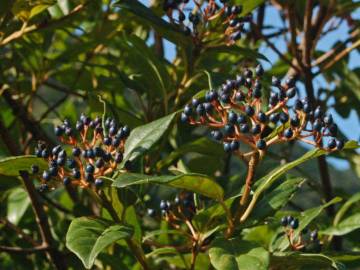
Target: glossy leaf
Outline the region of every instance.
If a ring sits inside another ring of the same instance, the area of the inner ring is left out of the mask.
[[[20,188],[15,188],[10,191],[8,195],[7,204],[7,219],[12,223],[16,225],[17,225],[26,211],[27,209],[30,205],[30,199],[27,193],[24,189],[19,187]]]
[[[205,137],[201,138],[187,144],[185,144],[181,146],[177,149],[175,150],[169,155],[157,163],[157,165],[158,169],[162,168],[171,164],[177,159],[185,154],[194,152],[206,155],[219,155],[219,156],[223,154],[223,147],[218,143]]]
[[[99,253],[109,245],[121,239],[127,239],[131,237],[134,231],[129,227],[111,223],[111,222],[97,218],[81,217],[73,220],[71,223],[66,236],[66,244],[67,248],[76,254],[81,260],[86,268],[90,269]]]
[[[114,5],[128,11],[132,13],[147,26],[150,24],[153,27],[166,38],[176,43],[187,43],[189,40],[181,29],[169,23],[162,19],[157,15],[149,8],[144,5],[138,1],[128,0],[122,0],[115,3]]]
[[[328,228],[325,230],[321,231],[321,234],[332,235],[344,235],[349,233],[360,228],[360,213],[358,213],[344,219],[336,225]]]
[[[249,219],[243,226],[251,225],[255,225],[259,222],[263,221],[263,219],[274,214],[277,210],[286,205],[286,204],[300,187],[304,183],[305,179],[301,178],[292,178],[286,180],[267,194],[262,197],[256,205]]]
[[[29,155],[27,156],[18,156],[6,158],[0,160],[0,175],[13,176],[17,176],[19,175],[19,171],[22,170],[29,171],[31,167],[31,165],[36,164],[43,169],[47,168],[47,164],[45,160],[41,158],[38,158],[34,156]]]
[[[176,188],[184,189],[209,197],[218,200],[222,200],[223,198],[224,192],[220,185],[217,184],[214,180],[209,177],[205,175],[197,174],[184,174],[172,176],[171,175],[165,176],[151,176],[139,174],[124,173],[126,174],[122,174],[115,179],[112,185],[118,188],[122,188],[127,187],[132,185],[151,184],[156,184],[165,185]]]
[[[323,254],[312,254],[292,252],[285,252],[283,253],[276,253],[271,256],[271,265],[276,269],[280,268],[281,269],[307,269],[311,270],[326,269],[333,269],[342,270],[346,269],[344,265]]]
[[[229,239],[219,238],[213,242],[209,251],[209,255],[211,263],[215,269],[220,270],[226,269],[229,270],[249,270],[255,269],[264,270],[268,269],[269,261],[269,253],[265,249],[261,247],[257,247],[250,243],[236,238]]]
[[[162,136],[168,129],[170,125],[176,114],[174,113],[154,121],[142,126],[135,128],[131,133],[125,144],[124,161],[133,160],[151,148]]]

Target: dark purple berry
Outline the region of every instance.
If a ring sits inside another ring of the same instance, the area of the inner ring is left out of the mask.
[[[191,116],[192,112],[192,109],[190,105],[186,105],[184,108],[184,114],[188,116]]]
[[[75,157],[79,157],[81,153],[81,150],[79,148],[75,147],[72,149],[72,155]]]
[[[255,111],[254,110],[251,106],[247,105],[245,109],[245,113],[249,116],[250,116],[250,117],[254,115]]]
[[[293,131],[289,128],[285,130],[284,133],[284,137],[288,139],[292,138],[293,136]]]
[[[42,175],[42,177],[45,181],[49,181],[51,179],[51,175],[50,172],[45,170]]]
[[[116,154],[114,159],[116,163],[121,163],[123,159],[123,154],[120,152],[116,153]]]
[[[299,225],[299,220],[297,219],[293,219],[289,224],[292,229],[297,229]]]
[[[182,123],[187,123],[189,121],[189,117],[184,113],[181,113],[181,115],[180,119]]]
[[[259,124],[255,124],[252,128],[251,130],[252,134],[256,135],[260,133],[261,131],[261,126]]]
[[[259,112],[257,116],[257,119],[262,123],[266,123],[267,121],[267,117],[265,113],[261,112]]]
[[[245,123],[246,124],[241,124],[239,127],[241,132],[244,133],[250,132],[249,131],[249,125]]]
[[[212,137],[216,140],[221,140],[223,136],[224,135],[220,132],[222,131],[216,130],[215,130],[211,132]]]
[[[231,151],[237,151],[239,149],[240,145],[241,144],[237,141],[232,141],[230,144]]]
[[[75,168],[77,165],[76,161],[72,159],[68,159],[67,162],[67,166],[71,169]]]
[[[41,156],[44,158],[48,158],[50,154],[48,149],[44,149],[43,151],[42,149]]]
[[[229,123],[234,124],[237,122],[238,115],[234,112],[229,112],[228,117],[228,119]]]
[[[85,180],[88,182],[93,182],[94,180],[94,175],[91,173],[85,173]]]
[[[58,168],[56,167],[50,167],[48,172],[49,172],[50,175],[56,177],[58,173]]]
[[[224,150],[226,153],[230,153],[231,151],[231,144],[227,142],[224,142],[223,146]]]
[[[281,86],[281,82],[280,79],[276,78],[278,77],[273,76],[272,79],[272,84],[273,86],[280,87]]]
[[[37,174],[39,171],[39,166],[34,164],[31,166],[31,170],[32,174]]]
[[[264,150],[266,147],[266,141],[262,139],[258,140],[256,143],[256,147],[260,150]]]
[[[287,217],[282,217],[281,220],[281,225],[285,227],[289,224],[288,223]]]
[[[337,150],[342,150],[344,147],[344,141],[342,140],[337,140],[336,142],[336,146]]]
[[[57,125],[54,129],[54,132],[57,137],[58,135],[58,137],[63,135],[64,131],[64,129],[62,127],[58,126]]]
[[[227,135],[231,135],[233,134],[235,130],[233,125],[229,124],[226,124],[224,128],[224,133]]]
[[[239,124],[243,124],[247,123],[246,117],[243,115],[239,115],[237,119],[237,123]]]
[[[333,138],[332,138],[328,141],[328,145],[327,143],[329,149],[334,149],[336,146],[336,140]]]
[[[281,112],[280,115],[280,122],[283,124],[287,123],[289,119],[288,113],[287,115],[285,112]]]
[[[75,179],[80,179],[81,175],[80,171],[77,169],[73,169],[72,174]]]
[[[98,178],[95,180],[95,184],[96,188],[101,188],[103,185],[104,184],[103,179]]]
[[[68,177],[64,177],[63,180],[63,184],[66,186],[70,184],[71,183],[71,179]]]

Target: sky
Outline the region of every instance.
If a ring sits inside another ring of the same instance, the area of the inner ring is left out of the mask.
[[[359,141],[360,137],[360,120],[355,111],[353,110],[348,118],[344,119],[337,114],[334,109],[327,111],[332,114],[336,123],[338,124],[342,132],[351,140]],[[323,51],[327,51],[332,48],[332,47],[337,40],[346,40],[348,29],[346,23],[342,23],[340,28],[324,37],[319,43],[317,48]],[[259,52],[266,56],[269,59],[270,63],[265,61],[261,62],[265,69],[270,69],[273,64],[275,64],[278,59],[277,54],[273,52],[271,48],[264,46],[261,47]],[[276,9],[272,7],[266,10],[265,24],[277,26],[282,26],[282,22]],[[360,67],[360,54],[357,50],[353,50],[350,54],[350,59],[349,66],[351,69]],[[165,40],[164,43],[164,52],[167,59],[171,61],[175,56],[175,46],[171,43]],[[348,169],[350,164],[346,161],[330,157],[328,159],[333,166],[339,169]],[[318,76],[314,81],[314,85],[317,90],[319,87],[330,88],[322,76]],[[275,43],[277,48],[282,52],[286,52],[287,48],[285,42],[281,42],[280,39],[275,39],[271,41]],[[360,19],[360,8],[353,13],[354,18]],[[303,86],[299,85],[300,93],[304,97],[304,90]],[[149,5],[149,0],[141,0],[145,5]],[[149,43],[153,43],[153,39],[149,39]]]

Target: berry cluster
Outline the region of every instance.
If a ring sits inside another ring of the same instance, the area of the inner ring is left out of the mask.
[[[192,125],[214,127],[210,134],[215,140],[222,141],[225,152],[232,152],[242,157],[250,156],[257,152],[263,155],[266,149],[273,144],[295,140],[299,140],[328,151],[341,150],[344,146],[344,141],[335,139],[338,129],[331,115],[325,115],[320,107],[313,108],[307,99],[295,99],[293,107],[287,103],[296,96],[295,78],[287,78],[283,85],[278,78],[273,77],[272,82],[273,90],[270,94],[267,102],[265,102],[263,86],[261,80],[264,73],[262,66],[258,65],[255,70],[247,69],[233,80],[228,80],[217,90],[212,89],[206,93],[204,102],[194,98],[191,103],[186,105],[181,116],[181,120]],[[251,148],[244,149],[247,153],[240,151],[241,142]],[[323,145],[323,137],[329,137],[326,148]]]
[[[112,173],[116,168],[118,164],[122,162],[125,142],[130,133],[129,127],[127,125],[120,127],[113,118],[107,118],[103,127],[101,118],[97,116],[94,120],[82,113],[74,128],[68,120],[64,120],[62,125],[56,126],[54,129],[55,134],[62,143],[50,149],[44,143],[39,142],[34,154],[47,160],[49,165],[48,169],[43,171],[41,175],[41,184],[39,188],[40,191],[45,191],[60,181],[65,185],[79,186],[85,188],[91,187],[92,183],[96,188],[101,188],[103,184],[102,176]],[[32,174],[39,174],[39,167],[35,163],[31,168]],[[66,149],[71,150],[69,155]]]
[[[196,208],[194,202],[192,193],[181,193],[176,196],[173,202],[166,200],[161,200],[159,206],[162,216],[170,223],[175,227],[177,226],[175,222],[187,220],[191,220],[196,212]],[[153,217],[157,212],[153,209],[148,209],[148,215]]]
[[[227,44],[231,44],[240,39],[243,33],[245,33],[244,24],[252,20],[252,14],[242,17],[241,18],[242,8],[241,4],[232,6],[228,4],[229,0],[221,0],[222,8],[217,4],[215,0],[210,0],[206,2],[206,6],[202,9],[201,4],[194,0],[194,4],[197,10],[196,13],[190,12],[187,16],[185,13],[186,8],[190,1],[188,0],[165,0],[163,6],[164,11],[166,12],[171,22],[181,27],[187,35],[191,34],[195,37],[197,37],[201,34],[205,34],[202,36],[207,36],[212,32],[214,32],[212,27],[217,28],[221,28],[224,33],[224,36]],[[175,19],[174,13],[178,15]],[[188,17],[188,23],[186,20]]]
[[[318,238],[318,234],[317,230],[311,231],[309,234],[309,230],[306,228],[301,231],[298,237],[296,237],[294,232],[299,226],[299,220],[291,216],[284,216],[281,220],[281,225],[285,228],[285,233],[289,241],[292,250],[300,250],[310,252],[310,251],[321,252],[321,244]]]

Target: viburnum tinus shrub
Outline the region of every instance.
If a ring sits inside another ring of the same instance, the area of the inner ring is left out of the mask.
[[[128,126],[121,126],[112,118],[107,118],[103,124],[100,116],[93,119],[83,114],[77,122],[73,126],[69,120],[64,120],[63,124],[55,127],[54,132],[60,143],[52,148],[49,148],[45,143],[39,142],[35,151],[35,155],[44,159],[48,162],[48,169],[41,172],[37,164],[31,165],[31,170],[33,174],[39,174],[41,181],[39,191],[43,192],[54,188],[61,183],[66,186],[78,186],[82,188],[100,189],[104,183],[101,177],[114,173],[118,166],[123,160],[124,147],[126,138],[130,135],[130,130]],[[129,166],[129,162],[125,162],[125,168]]]

